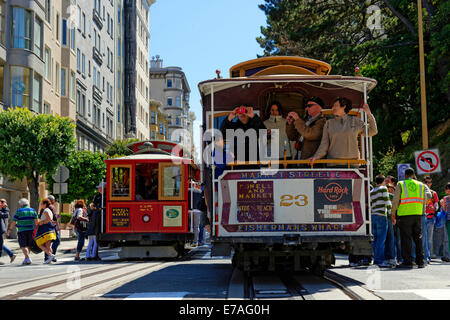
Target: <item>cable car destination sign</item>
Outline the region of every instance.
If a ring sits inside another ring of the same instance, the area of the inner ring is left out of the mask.
[[[362,178],[354,171],[323,171],[315,172],[304,170],[300,171],[280,171],[273,175],[264,175],[256,171],[230,172],[221,178],[220,182],[219,203],[220,224],[223,236],[229,233],[245,236],[250,236],[256,233],[277,232],[363,232],[360,227],[364,224],[362,208],[364,208],[364,186]]]

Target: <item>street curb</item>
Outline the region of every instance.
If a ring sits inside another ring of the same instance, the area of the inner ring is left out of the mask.
[[[367,289],[362,286],[366,284],[359,284],[354,280],[330,270],[326,270],[324,276],[333,282],[340,286],[351,295],[356,297],[358,301],[359,300],[384,300]]]

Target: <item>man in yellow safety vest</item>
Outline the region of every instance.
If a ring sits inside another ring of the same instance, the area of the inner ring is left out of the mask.
[[[419,268],[425,268],[424,258],[424,254],[422,242],[422,222],[426,201],[432,197],[432,195],[428,187],[415,179],[415,174],[413,168],[408,168],[405,172],[405,180],[398,182],[392,203],[393,224],[397,223],[400,230],[401,248],[403,263],[398,266],[398,268],[413,268],[412,257],[412,247],[411,236],[415,244],[416,250],[416,263]]]

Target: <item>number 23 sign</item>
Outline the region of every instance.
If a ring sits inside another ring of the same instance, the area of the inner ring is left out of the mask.
[[[308,205],[308,198],[306,195],[300,194],[295,196],[291,195],[282,195],[280,198],[280,206],[283,207],[289,207],[295,204],[296,206],[303,207]]]

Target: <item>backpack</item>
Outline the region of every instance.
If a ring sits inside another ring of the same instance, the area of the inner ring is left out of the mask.
[[[447,212],[445,211],[441,208],[441,210],[437,213],[436,217],[435,226],[437,228],[441,228],[446,224],[447,220]]]

